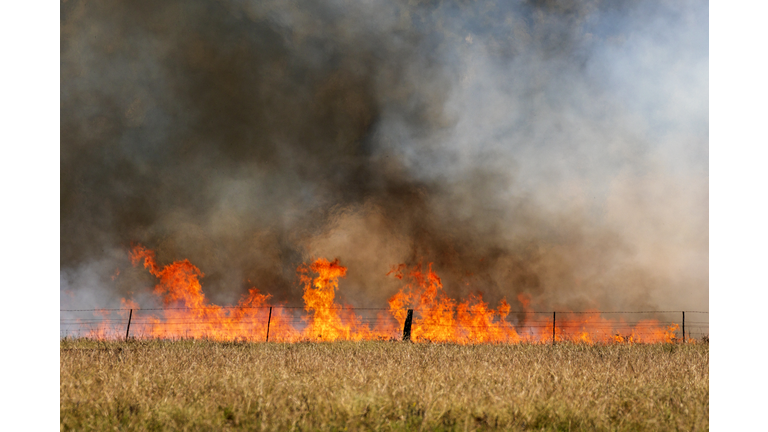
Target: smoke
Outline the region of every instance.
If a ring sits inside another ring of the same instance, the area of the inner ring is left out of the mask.
[[[212,302],[232,303],[252,285],[281,302],[300,303],[302,291],[295,273],[299,264],[318,257],[338,258],[350,271],[339,287],[342,300],[357,306],[384,307],[400,282],[386,273],[397,263],[432,263],[451,296],[481,291],[490,302],[527,293],[539,308],[669,308],[708,309],[708,8],[699,2],[425,2],[141,1],[98,3],[70,0],[61,7],[61,285],[62,305],[77,300],[79,306],[109,306],[154,284],[149,274],[131,268],[126,252],[134,241],[156,250],[160,264],[186,258],[204,271],[203,288]]]

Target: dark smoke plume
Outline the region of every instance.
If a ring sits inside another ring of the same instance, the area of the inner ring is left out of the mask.
[[[203,288],[214,303],[232,303],[252,285],[274,296],[274,301],[300,304],[302,291],[294,272],[300,263],[319,257],[339,258],[350,270],[339,291],[343,300],[357,306],[384,307],[400,281],[385,275],[396,263],[432,263],[452,296],[481,291],[490,302],[527,293],[538,308],[708,308],[708,5],[694,2],[583,1],[478,2],[148,1],[91,2],[71,0],[61,6],[61,305],[108,306],[153,284],[146,272],[132,270],[126,254],[133,241],[156,250],[160,264],[186,258],[204,271]]]

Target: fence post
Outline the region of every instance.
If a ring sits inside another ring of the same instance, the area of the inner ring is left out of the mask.
[[[556,313],[557,312],[553,311],[553,323],[552,342],[554,346],[555,344],[555,337],[556,319]]]
[[[125,338],[127,342],[129,335],[130,326],[132,315],[132,309],[130,309],[129,316],[129,318],[127,326],[126,334]]]
[[[271,321],[272,307],[269,307],[269,313],[267,327],[266,336],[266,340],[264,341],[268,342],[269,332],[270,325]]]
[[[684,345],[686,340],[685,329],[685,311],[682,311],[682,331],[683,335],[682,340]]]
[[[411,332],[413,312],[413,309],[408,309],[403,331],[403,341],[410,341],[411,339]]]

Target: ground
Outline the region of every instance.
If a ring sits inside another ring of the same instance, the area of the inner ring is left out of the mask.
[[[65,339],[60,342],[60,421],[62,430],[483,430],[709,430],[709,344],[595,345],[578,344],[538,345],[467,345],[394,342],[274,343],[231,343],[194,340],[109,342]]]

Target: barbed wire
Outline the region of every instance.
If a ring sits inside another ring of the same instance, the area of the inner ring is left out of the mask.
[[[169,339],[204,338],[259,341],[267,339],[268,329],[271,323],[276,341],[315,340],[319,338],[306,334],[318,312],[339,311],[341,321],[336,329],[365,335],[365,339],[400,339],[404,333],[403,323],[394,316],[394,311],[403,313],[410,309],[372,308],[359,308],[344,306],[310,309],[300,306],[281,305],[277,306],[207,306],[199,307],[60,309],[60,332],[62,337],[80,336],[110,339],[128,337]],[[659,311],[653,310],[631,311],[510,311],[502,314],[489,308],[479,315],[470,310],[453,306],[437,308],[412,308],[414,314],[410,332],[442,332],[447,328],[451,338],[479,340],[483,332],[491,332],[491,336],[514,340],[518,337],[530,341],[577,341],[587,337],[589,341],[630,341],[657,340],[661,338],[697,337],[708,338],[708,311]],[[671,320],[669,314],[696,313],[705,316],[706,320],[688,320],[683,327],[681,321]],[[435,322],[429,318],[430,312],[450,321]],[[602,315],[629,315],[610,318]],[[484,322],[482,314],[490,319]],[[89,312],[93,316],[81,316]],[[652,315],[647,318],[638,315]]]
[[[85,309],[60,309],[60,312],[86,312],[127,311],[157,311],[180,310],[203,310],[232,309],[268,309],[272,308],[287,309],[299,309],[306,310],[305,306],[281,306],[221,306],[189,307],[147,308],[107,308]],[[659,314],[664,313],[692,313],[709,314],[709,311],[666,310],[664,311],[509,311],[508,314],[550,314],[554,313],[573,314],[646,314],[655,313]],[[349,306],[340,306],[338,307],[324,308],[318,309],[314,308],[308,310],[342,310],[359,311],[366,310],[393,311],[389,308],[361,308]],[[395,310],[413,309],[415,311],[453,311],[453,308],[441,308],[427,309],[415,307],[409,308],[394,309]]]
[[[212,326],[219,327],[223,329],[254,325],[266,326],[268,321],[242,321],[234,323],[228,323],[224,326],[217,322],[180,320],[181,321],[165,321],[161,322],[143,321],[131,321],[131,326],[170,327],[186,325],[199,327]],[[599,324],[556,324],[557,329],[614,329],[657,328],[664,331],[670,326],[680,324],[675,322],[659,322],[657,323],[625,323],[613,324],[609,323]],[[445,324],[427,323],[416,321],[412,326],[421,327],[448,327],[471,328],[497,328],[505,325],[515,328],[552,328],[552,323],[531,324],[525,323],[515,324],[503,321],[479,325],[474,325],[461,323]],[[128,320],[116,322],[73,322],[59,323],[63,326],[76,327],[120,325],[126,325]],[[340,327],[353,327],[357,324],[396,324],[398,322],[377,320],[365,320],[347,324]],[[292,320],[272,321],[275,325],[298,324],[310,324],[305,321]],[[687,328],[701,328],[709,326],[699,324],[690,326],[686,325]]]

